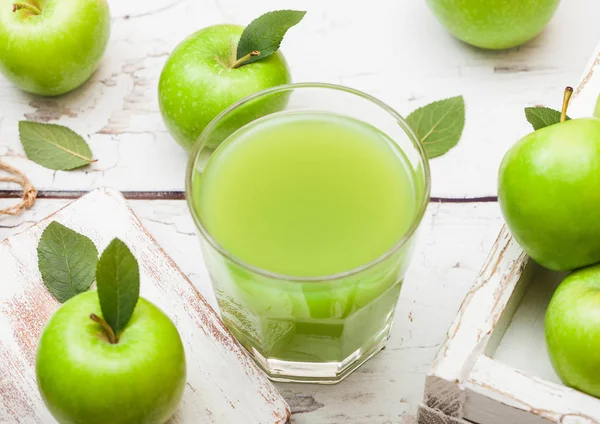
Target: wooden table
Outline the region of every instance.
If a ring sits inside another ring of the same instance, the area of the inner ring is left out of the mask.
[[[576,84],[600,36],[597,20],[600,7],[589,0],[564,0],[553,21],[542,35],[521,48],[500,52],[481,51],[456,42],[437,23],[422,0],[373,0],[369,2],[338,0],[252,0],[110,0],[113,17],[112,39],[101,68],[81,90],[55,100],[24,95],[0,77],[0,157],[24,171],[41,191],[35,207],[18,217],[0,217],[0,239],[19,232],[84,192],[99,186],[109,186],[125,192],[144,224],[213,306],[215,301],[206,271],[199,259],[200,247],[182,194],[186,155],[171,139],[163,125],[157,105],[157,81],[165,59],[177,43],[198,28],[221,22],[246,23],[264,11],[285,8],[309,10],[305,20],[290,32],[282,47],[296,81],[323,81],[348,85],[381,98],[403,114],[434,100],[463,93],[468,117],[462,142],[446,156],[432,161],[433,199],[422,226],[418,247],[403,289],[389,347],[337,386],[276,384],[293,409],[295,423],[326,424],[349,423],[374,424],[412,422],[423,391],[424,377],[449,325],[499,231],[502,221],[495,197],[497,166],[508,146],[530,130],[522,111],[525,106],[544,104],[558,108],[565,85]],[[52,172],[26,160],[19,142],[16,122],[24,119],[64,124],[85,135],[98,161],[88,169],[72,172]],[[0,208],[11,204],[19,194],[16,186],[1,185]]]

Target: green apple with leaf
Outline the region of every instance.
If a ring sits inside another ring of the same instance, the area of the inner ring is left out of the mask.
[[[504,49],[518,46],[530,40],[539,34],[549,22],[557,8],[560,0],[427,0],[427,4],[440,22],[457,38],[474,46],[489,49]]]
[[[557,374],[565,384],[589,394],[600,398],[600,264],[578,270],[569,275],[560,285],[553,296],[547,310],[545,322],[545,332],[549,356],[552,364]]]
[[[266,13],[245,27],[227,24],[211,26],[194,33],[178,45],[167,60],[159,80],[159,105],[165,125],[175,140],[187,150],[191,149],[205,127],[221,112],[234,103],[247,96],[271,87],[289,83],[291,79],[287,63],[278,49],[287,30],[298,23],[305,14],[301,11],[283,10]],[[286,98],[279,96],[256,105],[253,112],[245,116],[240,116],[237,123],[231,123],[232,130],[240,127],[246,122],[256,117],[281,110],[286,105]],[[229,132],[224,129],[224,138]]]
[[[38,246],[39,268],[46,286],[59,301],[66,301],[50,319],[42,334],[37,348],[36,371],[39,390],[47,407],[58,422],[95,424],[164,423],[172,416],[183,395],[186,378],[186,364],[184,350],[178,331],[170,319],[158,308],[139,296],[139,267],[137,261],[126,245],[118,239],[113,240],[98,259],[96,247],[88,238],[54,221],[45,229]],[[95,276],[98,291],[87,291]]]
[[[110,12],[106,0],[0,0],[0,71],[18,87],[25,91],[46,96],[57,96],[68,92],[78,87],[86,81],[97,68],[106,48],[110,34]]]
[[[572,90],[569,86],[565,93],[562,113],[542,108],[527,111],[528,118],[537,130],[521,139],[508,150],[500,166],[498,181],[498,200],[506,222],[513,235],[528,255],[550,270],[567,271],[600,262],[600,222],[598,215],[600,204],[600,118],[567,119],[567,109]]]

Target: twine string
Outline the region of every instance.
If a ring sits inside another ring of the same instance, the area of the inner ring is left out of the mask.
[[[8,176],[0,176],[0,182],[6,182],[19,184],[23,189],[23,195],[21,201],[14,205],[0,210],[0,215],[19,215],[25,209],[31,208],[35,202],[37,195],[37,191],[26,176],[19,170],[0,159],[0,171],[4,171],[12,175]]]

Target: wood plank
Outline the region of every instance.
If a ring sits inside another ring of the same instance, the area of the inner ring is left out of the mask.
[[[573,389],[568,388],[560,384],[551,383],[539,378],[530,376],[492,359],[482,355],[477,361],[468,380],[464,384],[467,401],[465,405],[464,413],[467,420],[479,423],[492,424],[504,424],[511,422],[522,424],[545,424],[550,423],[573,424],[595,424],[600,423],[600,400]]]
[[[587,66],[579,83],[575,90],[573,97],[574,101],[570,108],[570,112],[575,116],[590,116],[594,110],[600,91],[600,43],[599,43]]]
[[[432,161],[433,196],[448,198],[495,196],[497,168],[504,153],[515,141],[531,130],[523,115],[523,107],[541,104],[559,108],[564,85],[576,85],[600,35],[600,27],[597,23],[600,4],[586,0],[563,1],[555,17],[543,34],[523,47],[500,52],[475,49],[453,39],[434,18],[423,1],[376,0],[368,3],[342,0],[287,0],[284,7],[309,10],[305,20],[288,34],[282,49],[289,63],[295,81],[320,81],[349,85],[380,98],[405,115],[416,108],[437,99],[463,93],[467,104],[467,123],[462,142],[446,156]],[[113,18],[111,41],[100,69],[84,87],[69,95],[48,99],[21,93],[0,76],[0,156],[24,171],[40,190],[87,190],[106,185],[125,191],[182,191],[187,155],[172,141],[163,124],[158,110],[157,83],[164,62],[177,43],[201,27],[222,22],[246,24],[262,12],[281,8],[281,2],[274,0],[241,1],[237,0],[110,0]],[[17,121],[31,119],[67,125],[85,136],[99,161],[88,168],[73,172],[56,172],[45,169],[26,160],[18,139]],[[353,61],[357,51],[369,52],[368,58]]]
[[[468,292],[458,313],[448,332],[448,336],[437,355],[427,376],[424,402],[427,406],[440,410],[448,415],[460,418],[463,416],[464,394],[460,384],[467,379],[474,364],[485,350],[495,327],[500,320],[515,291],[523,270],[529,260],[511,235],[507,228],[503,228],[472,288]],[[512,299],[514,304],[520,299]]]
[[[56,220],[90,237],[101,251],[114,237],[119,237],[128,244],[140,263],[141,295],[160,307],[176,324],[184,342],[188,366],[187,385],[182,402],[171,423],[205,422],[210,423],[289,423],[290,412],[284,400],[222,324],[218,317],[186,277],[146,231],[119,193],[106,189],[98,189],[19,234],[4,240],[0,245],[0,267],[2,274],[0,297],[0,375],[0,422],[13,423],[48,423],[53,421],[43,404],[36,387],[34,365],[36,344],[45,323],[59,305],[45,288],[38,270],[36,247],[43,230],[50,221]]]

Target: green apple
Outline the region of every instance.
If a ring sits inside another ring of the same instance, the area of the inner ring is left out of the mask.
[[[543,266],[553,270],[570,270],[592,264],[600,261],[600,220],[598,214],[600,205],[600,118],[582,118],[552,125],[536,131],[519,140],[506,154],[500,166],[498,196],[501,209],[508,227],[525,252]]]
[[[108,4],[103,0],[0,0],[0,71],[19,88],[32,93],[48,96],[54,96],[66,93],[76,88],[85,82],[97,68],[108,42],[110,31],[110,16]]]
[[[557,289],[548,307],[545,322],[545,329],[548,352],[555,371],[565,384],[582,391],[593,396],[600,397],[600,265],[595,265],[577,271],[568,276]]]
[[[478,47],[490,49],[505,49],[520,45],[530,40],[540,33],[551,19],[559,4],[559,0],[427,0],[428,5],[440,22],[457,38],[467,43]]]
[[[159,87],[159,105],[166,127],[177,142],[187,150],[191,149],[205,127],[222,111],[237,101],[247,96],[271,87],[289,83],[291,79],[288,67],[283,56],[279,51],[259,61],[236,67],[236,48],[245,27],[235,25],[223,24],[209,27],[196,32],[179,44],[169,57],[160,76]],[[257,104],[253,116],[239,117],[239,122],[235,123],[231,122],[233,131],[254,117],[280,110],[285,104],[286,98],[276,97],[267,103]],[[224,130],[225,137],[231,131]]]
[[[49,320],[40,339],[37,352],[36,369],[38,384],[43,400],[52,414],[60,423],[113,424],[139,423],[162,424],[173,414],[183,394],[186,378],[186,365],[183,345],[177,330],[169,318],[160,309],[140,297],[130,320],[116,344],[110,343],[102,326],[89,318],[91,312],[99,316],[100,307],[97,291],[88,291],[69,299]]]

